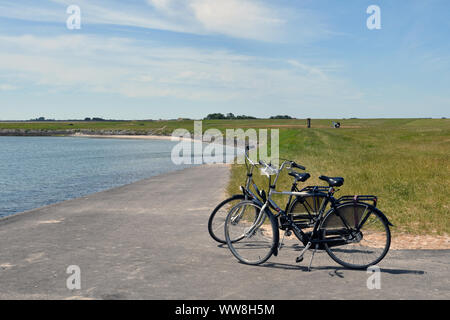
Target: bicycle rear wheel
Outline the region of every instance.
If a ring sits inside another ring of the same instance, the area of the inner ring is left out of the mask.
[[[257,265],[263,263],[269,259],[273,253],[278,243],[279,234],[276,220],[271,216],[268,215],[265,211],[261,212],[261,206],[251,201],[242,201],[231,209],[227,216],[225,224],[225,237],[229,248],[235,257],[244,264]]]
[[[333,260],[345,267],[353,269],[365,269],[380,262],[386,255],[390,246],[391,236],[388,223],[380,211],[376,208],[370,205],[362,203],[348,203],[340,206],[334,211],[332,211],[325,217],[321,227],[323,239],[328,241],[324,243],[325,250]]]
[[[231,208],[232,208],[237,204],[246,199],[243,194],[238,194],[231,197],[223,201],[218,205],[216,207],[211,214],[208,221],[208,231],[211,237],[216,241],[220,243],[226,244],[224,232],[224,227],[227,215]]]

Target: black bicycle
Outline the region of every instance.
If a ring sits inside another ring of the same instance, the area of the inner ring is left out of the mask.
[[[224,227],[227,215],[231,208],[243,201],[256,199],[261,202],[266,202],[266,195],[264,190],[260,190],[253,180],[253,173],[254,169],[259,164],[252,161],[249,155],[249,147],[247,146],[245,150],[246,180],[245,185],[240,187],[242,194],[236,194],[218,204],[211,213],[208,222],[208,231],[211,237],[217,242],[227,244],[224,233]],[[286,211],[293,214],[293,218],[298,222],[305,224],[310,224],[314,222],[318,212],[320,202],[319,197],[306,197],[300,198],[290,197],[287,206]],[[299,191],[297,184],[300,182],[304,182],[311,177],[308,173],[300,173],[292,170],[288,173],[293,177],[293,182],[291,191]],[[259,212],[252,212],[252,219],[255,220]],[[237,236],[232,242],[238,241],[242,238]],[[298,166],[297,169],[305,170],[304,166]]]
[[[320,179],[328,183],[328,186],[310,186],[298,191],[276,191],[276,184],[279,176],[284,168],[290,169],[300,167],[294,161],[284,161],[279,170],[260,160],[261,165],[268,176],[269,184],[268,196],[263,200],[254,198],[242,201],[229,210],[224,227],[225,237],[228,247],[237,259],[246,264],[257,265],[265,262],[273,255],[277,255],[281,245],[279,241],[279,230],[283,230],[286,236],[290,236],[293,232],[296,237],[304,246],[296,262],[301,262],[306,251],[314,248],[309,265],[310,270],[315,251],[324,249],[333,260],[345,267],[355,269],[364,269],[381,261],[389,251],[391,236],[389,226],[393,226],[377,207],[377,197],[369,195],[357,196],[344,196],[338,199],[333,198],[337,188],[343,185],[344,179],[340,177],[333,177],[321,176]],[[289,212],[291,203],[283,210],[271,199],[274,194],[288,195],[290,199],[295,196],[297,203],[303,203],[308,199],[313,199],[313,205],[319,205],[318,213],[306,221],[295,219],[295,215]],[[272,175],[276,176],[272,184]],[[253,212],[257,212],[256,219]],[[239,241],[231,241],[239,238]],[[326,211],[328,204],[330,208]]]

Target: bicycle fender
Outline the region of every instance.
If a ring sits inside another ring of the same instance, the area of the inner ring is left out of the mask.
[[[373,209],[377,211],[377,212],[384,221],[390,226],[394,226],[388,219],[385,214],[378,209],[378,208],[371,206]]]
[[[273,255],[276,256],[278,255],[279,241],[279,235],[278,222],[276,225],[276,234],[274,235],[275,237],[275,241],[274,245],[272,249],[273,251]],[[274,220],[276,222],[277,220],[274,215],[270,210],[269,208],[266,208],[265,211],[267,215],[271,221],[271,224]]]
[[[394,226],[388,219],[384,213],[376,207],[372,205],[362,202],[358,202],[364,204],[371,208],[372,211],[376,211],[384,221],[385,222],[386,222],[388,226]]]
[[[388,219],[385,214],[376,207],[372,205],[368,204],[364,202],[360,202],[348,201],[349,202],[344,202],[339,204],[338,208],[345,205],[354,204],[356,203],[365,205],[369,207],[372,211],[376,211],[384,221],[385,222],[389,225],[387,226],[394,226]],[[332,210],[331,208],[330,211]],[[328,211],[327,214],[329,213]]]

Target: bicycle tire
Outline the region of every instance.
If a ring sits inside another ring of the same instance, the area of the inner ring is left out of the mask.
[[[239,200],[240,201],[246,200],[244,194],[236,194],[218,204],[212,212],[208,220],[208,231],[211,237],[216,241],[223,244],[227,243],[225,239],[224,230],[224,225],[226,217],[229,211],[226,211],[223,223],[216,226],[214,225],[220,211],[225,206],[231,202]]]
[[[345,203],[335,209],[340,210],[340,217],[344,216],[344,210],[353,214],[355,221],[351,223],[351,219],[344,218],[354,233],[350,234],[346,231],[341,230],[349,230],[338,225],[342,222],[334,209],[327,213],[321,225],[322,239],[330,239],[331,235],[338,234],[337,238],[352,238],[355,240],[336,240],[343,241],[347,244],[333,246],[326,242],[324,243],[324,247],[329,256],[337,263],[347,268],[354,269],[365,269],[380,262],[385,257],[389,250],[391,241],[391,235],[388,221],[382,212],[373,206],[363,203]],[[352,228],[357,224],[361,224],[367,214],[368,217],[361,228],[365,227],[365,224],[373,221],[372,225],[363,231],[356,232],[357,228]],[[368,257],[370,252],[376,252],[373,259]],[[359,218],[360,211],[364,211]],[[348,261],[351,256],[353,261]],[[330,237],[327,238],[327,230]],[[359,259],[360,263],[354,261]],[[327,226],[331,223],[334,226]],[[376,221],[377,225],[373,225]],[[342,249],[345,245],[346,249]]]
[[[239,207],[246,206],[252,206],[260,211],[261,210],[261,206],[253,201],[242,201],[229,211],[225,224],[225,237],[229,248],[233,255],[242,263],[250,265],[258,265],[267,261],[274,253],[277,248],[279,240],[279,234],[278,223],[274,216],[266,211],[262,213],[265,215],[263,222],[269,217],[270,227],[263,228],[264,223],[261,223],[252,233],[247,236],[240,238],[240,241],[232,241],[230,237],[230,230],[233,223],[232,219],[235,212],[245,212],[245,209],[241,211]],[[253,253],[258,256],[253,259],[243,256],[243,251],[250,254]],[[243,226],[246,233],[247,232],[250,224],[247,219],[247,224]],[[262,249],[263,254],[261,255],[258,249]],[[239,221],[245,221],[245,219],[239,219]],[[254,225],[254,221],[250,227]],[[244,240],[248,238],[248,242]]]

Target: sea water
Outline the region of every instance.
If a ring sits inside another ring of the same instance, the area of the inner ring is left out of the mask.
[[[175,165],[171,160],[171,150],[177,143],[169,140],[84,138],[68,137],[0,137],[0,217],[9,215],[58,202],[83,196],[130,183],[153,176],[188,167],[193,165]]]

